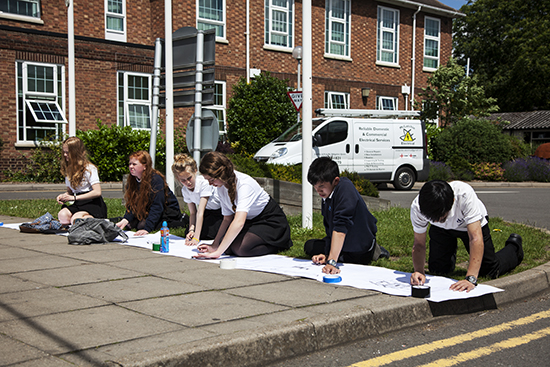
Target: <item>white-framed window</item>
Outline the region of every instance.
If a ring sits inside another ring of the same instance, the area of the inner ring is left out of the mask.
[[[294,0],[265,0],[265,27],[265,44],[275,48],[289,49],[293,48],[293,38],[294,24],[293,20],[294,14]]]
[[[40,8],[40,0],[2,0],[0,3],[0,13],[11,14],[16,16],[33,18],[40,19],[41,15]]]
[[[398,110],[398,101],[397,97],[393,97],[377,96],[376,101],[376,109],[381,110]]]
[[[17,83],[17,124],[18,128],[17,139],[18,143],[38,142],[37,141],[62,138],[65,130],[64,126],[67,122],[63,109],[65,98],[64,79],[65,81],[64,66],[62,65],[17,61],[16,65]]]
[[[118,104],[117,108],[118,122],[118,126],[130,126],[137,129],[151,129],[151,124],[152,76],[149,74],[130,72],[118,72]]]
[[[440,51],[440,19],[433,18],[429,17],[425,17],[424,36],[424,68],[430,70],[434,70],[439,67]]]
[[[349,93],[337,92],[325,91],[325,108],[332,109],[349,109]]]
[[[350,46],[351,0],[326,0],[325,33],[325,54],[349,57],[350,55]]]
[[[219,141],[225,141],[227,133],[226,118],[226,82],[220,81],[215,81],[214,100],[214,105],[208,107],[216,116],[218,121],[219,127]]]
[[[378,6],[377,35],[377,62],[384,64],[394,65],[398,65],[399,61],[398,56],[399,30],[399,10]]]
[[[225,40],[226,36],[226,9],[225,0],[197,0],[196,8],[197,26],[197,30],[206,30],[215,28],[216,32],[216,38],[219,39]]]
[[[127,37],[126,26],[126,0],[105,0],[105,39],[109,40],[122,42],[126,42]]]

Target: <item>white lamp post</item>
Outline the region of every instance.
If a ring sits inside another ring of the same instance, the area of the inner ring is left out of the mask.
[[[293,49],[292,56],[298,61],[297,76],[297,91],[301,91],[300,83],[301,75],[301,70],[302,50],[303,50],[302,46],[297,46]],[[297,118],[298,123],[300,120],[300,112],[298,111]]]

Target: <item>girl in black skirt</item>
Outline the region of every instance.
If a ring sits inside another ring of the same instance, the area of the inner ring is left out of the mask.
[[[107,218],[107,208],[101,195],[101,187],[97,168],[88,160],[85,147],[81,139],[74,137],[70,137],[64,141],[62,146],[63,154],[63,158],[61,162],[61,173],[65,176],[66,192],[57,196],[57,202],[63,204],[61,209],[58,214],[58,218],[62,225],[72,224],[76,219],[83,218]]]
[[[202,158],[199,170],[203,176],[209,183],[217,188],[224,217],[223,221],[212,245],[202,245],[198,247],[199,253],[195,258],[217,258],[223,254],[239,256],[258,256],[275,253],[290,248],[292,244],[289,225],[285,215],[280,207],[260,185],[251,177],[235,170],[231,161],[224,154],[217,152],[209,152]]]

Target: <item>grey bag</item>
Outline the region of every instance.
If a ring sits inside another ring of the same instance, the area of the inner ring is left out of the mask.
[[[108,220],[96,218],[87,218],[85,219],[79,220],[69,228],[68,241],[69,244],[78,245],[88,245],[92,243],[104,243],[111,242],[118,236],[122,237],[125,241],[129,238],[124,231]]]

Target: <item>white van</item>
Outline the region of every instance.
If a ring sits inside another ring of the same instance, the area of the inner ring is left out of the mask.
[[[338,163],[341,171],[345,170],[357,173],[375,183],[391,182],[397,190],[410,190],[416,181],[427,180],[429,172],[429,163],[427,155],[427,141],[424,121],[410,118],[419,116],[419,111],[348,110],[338,109],[317,109],[316,113],[325,117],[313,119],[312,127],[313,137],[313,159],[322,156],[329,156]],[[262,148],[255,154],[254,159],[268,163],[292,165],[302,163],[302,126],[300,121],[272,142]]]

